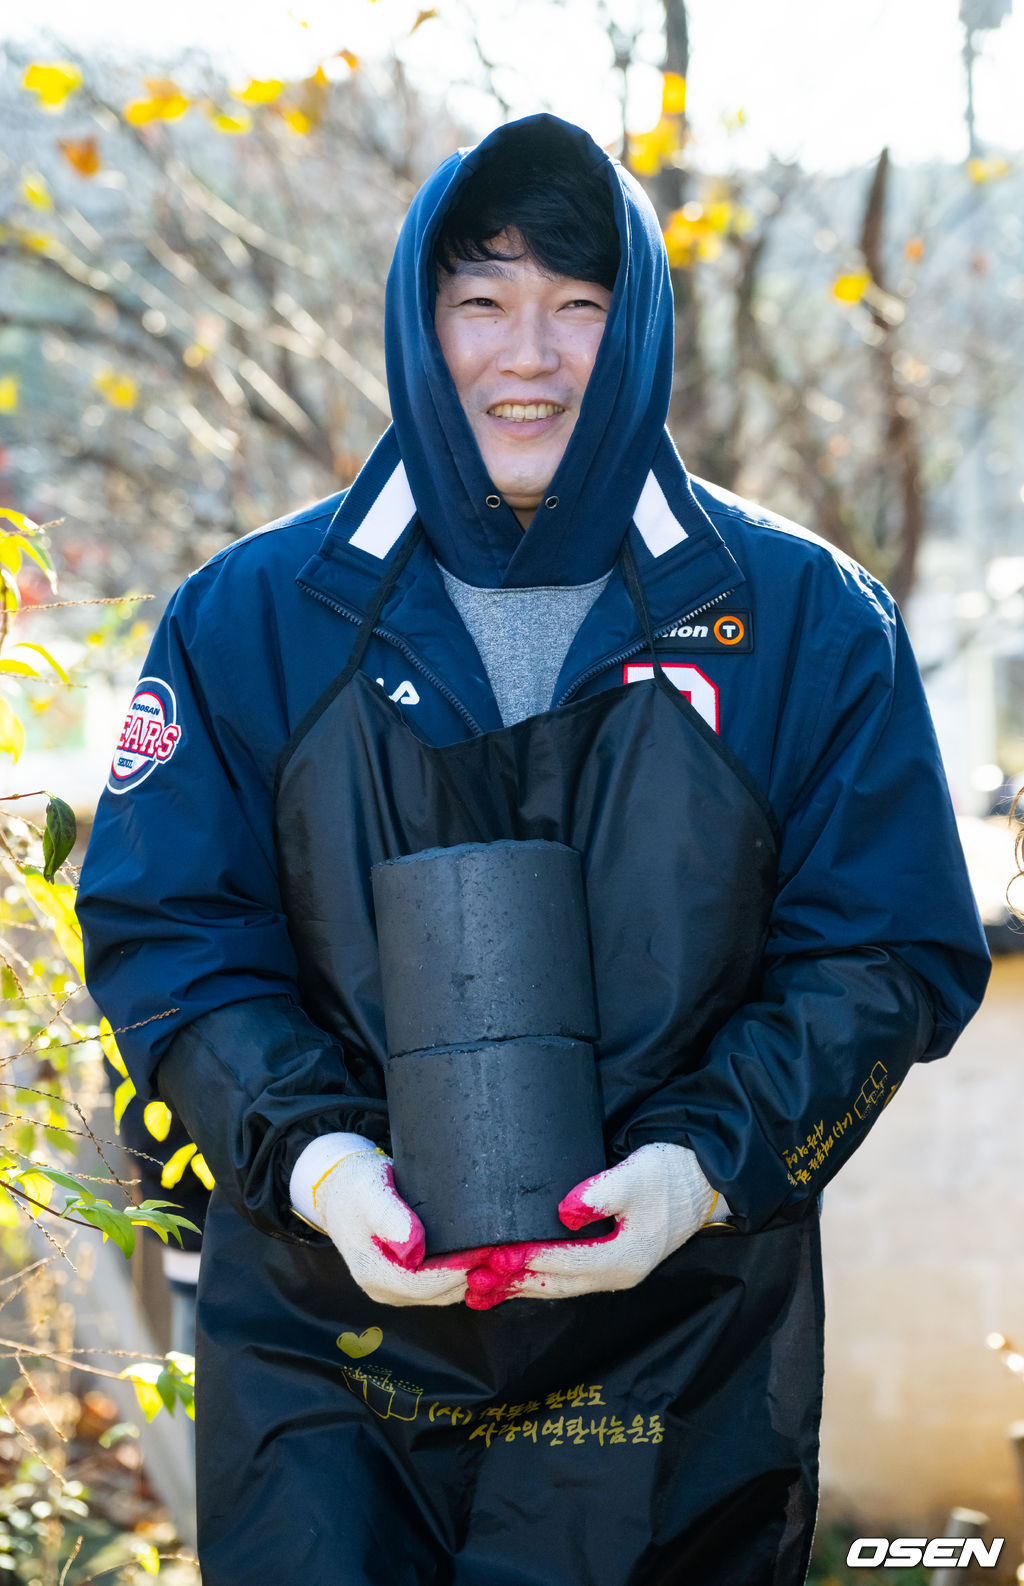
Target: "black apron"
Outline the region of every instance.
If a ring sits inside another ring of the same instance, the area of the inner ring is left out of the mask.
[[[206,1231],[200,1311],[199,1513],[204,1586],[796,1586],[804,1580],[815,1504],[822,1312],[817,1216],[757,1233],[703,1231],[632,1290],[559,1301],[513,1300],[491,1309],[379,1306],[354,1284],[333,1246],[268,1239],[215,1197]],[[622,562],[652,653],[655,675],[460,743],[429,745],[360,666],[376,620],[406,558],[400,551],[377,593],[345,670],[301,724],[283,755],[276,810],[281,885],[307,1013],[343,1047],[353,1092],[383,1101],[386,1054],[370,882],[374,862],[431,847],[513,838],[561,841],[583,854],[599,1013],[598,1074],[609,1143],[673,1076],[699,1066],[710,1037],[755,992],[774,888],[777,847],[771,813],[743,769],[661,671],[632,555]]]

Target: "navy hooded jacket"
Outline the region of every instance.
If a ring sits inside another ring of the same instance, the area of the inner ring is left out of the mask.
[[[801,1209],[850,1151],[820,1160],[778,1122],[811,1114],[833,1050],[856,1051],[868,1076],[883,1053],[890,1086],[917,1060],[945,1054],[982,997],[988,962],[916,666],[892,599],[859,566],[794,525],[688,477],[664,428],[671,382],[672,308],[664,249],[652,209],[635,182],[580,131],[545,115],[497,131],[477,149],[446,160],[417,197],[403,228],[388,286],[386,336],[394,422],[348,492],[305,509],[222,551],[181,586],[168,607],[134,697],[95,824],[79,895],[89,984],[144,1095],[157,1086],[182,1114],[228,1196],[267,1231],[291,1233],[286,1182],[295,1156],[315,1133],[347,1128],[387,1141],[385,1108],[348,1085],[342,1055],[297,1006],[295,956],[279,894],[273,834],[275,768],[290,737],[344,665],[360,619],[390,559],[418,520],[425,532],[382,611],[364,665],[425,740],[442,745],[502,727],[480,656],[448,598],[435,560],[480,587],[580,583],[614,570],[567,653],[552,706],[651,676],[643,638],[615,556],[629,535],[665,668],[771,807],[780,833],[780,873],[760,995],[718,1032],[701,1071],[646,1102],[611,1149],[617,1156],[657,1138],[689,1145],[746,1227]],[[567,139],[603,172],[612,190],[623,253],[611,309],[580,417],[543,507],[524,534],[508,505],[487,506],[493,491],[433,333],[432,238],[456,188],[493,140],[521,137],[555,160]],[[874,1092],[864,1105],[868,1124],[880,1110]]]

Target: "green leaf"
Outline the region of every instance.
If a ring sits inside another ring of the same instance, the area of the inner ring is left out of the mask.
[[[119,1422],[101,1433],[98,1440],[101,1447],[109,1448],[123,1440],[131,1437],[138,1438],[140,1434],[137,1426],[129,1422]]]
[[[96,1203],[76,1209],[77,1215],[99,1229],[105,1238],[109,1238],[122,1250],[126,1257],[130,1257],[134,1249],[136,1238],[135,1229],[128,1215],[102,1203]]]
[[[36,1141],[36,1130],[34,1125],[30,1123],[20,1123],[13,1132],[15,1145],[20,1152],[27,1156],[35,1149]]]
[[[172,1371],[164,1369],[157,1378],[156,1384],[157,1390],[165,1407],[173,1414],[177,1398],[175,1378]]]
[[[76,818],[71,806],[60,798],[51,797],[47,806],[43,844],[44,879],[52,884],[56,873],[73,849],[77,833]]]
[[[55,1184],[70,1191],[84,1203],[91,1203],[95,1201],[95,1195],[71,1176],[58,1169],[40,1165],[36,1170],[43,1174]]]
[[[170,1205],[174,1203],[145,1202],[138,1208],[129,1208],[128,1215],[135,1224],[148,1228],[157,1233],[163,1243],[167,1243],[168,1235],[172,1235],[180,1246],[182,1242],[180,1229],[186,1228],[197,1233],[202,1232],[188,1218],[180,1214],[161,1211],[155,1208],[161,1205]]]

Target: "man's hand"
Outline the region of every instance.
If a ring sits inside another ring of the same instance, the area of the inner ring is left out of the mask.
[[[421,1221],[395,1190],[391,1159],[368,1142],[343,1156],[313,1187],[312,1198],[318,1224],[331,1238],[344,1259],[355,1282],[376,1302],[395,1306],[456,1304],[465,1297],[467,1285],[467,1269],[481,1261],[483,1252],[465,1252],[424,1261],[424,1230]]]
[[[469,1275],[466,1302],[472,1309],[488,1309],[506,1299],[521,1297],[559,1299],[595,1292],[633,1287],[707,1222],[721,1199],[707,1181],[692,1150],[675,1144],[657,1143],[641,1147],[621,1163],[581,1183],[559,1203],[559,1218],[573,1231],[610,1216],[617,1224],[611,1233],[591,1240],[498,1246]]]

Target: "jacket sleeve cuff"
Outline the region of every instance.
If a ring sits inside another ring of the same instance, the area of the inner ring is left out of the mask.
[[[303,1220],[319,1230],[326,1231],[324,1221],[315,1204],[315,1190],[324,1177],[346,1156],[363,1151],[376,1151],[374,1142],[360,1135],[344,1132],[333,1132],[314,1137],[301,1151],[295,1162],[290,1175],[289,1190],[292,1208]]]

